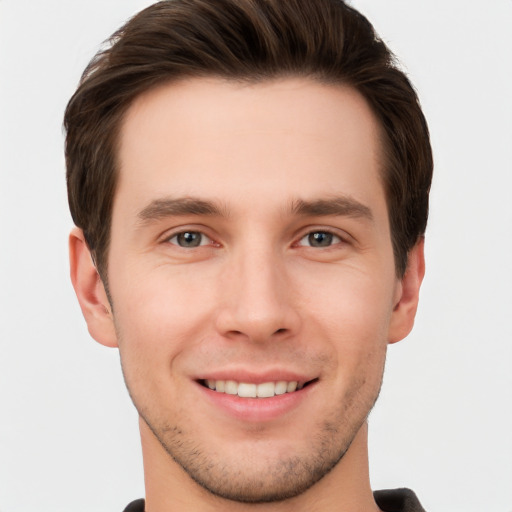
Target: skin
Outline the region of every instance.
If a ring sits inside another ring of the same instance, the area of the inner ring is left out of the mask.
[[[208,78],[166,84],[139,97],[130,108],[122,126],[119,151],[120,175],[114,202],[108,276],[111,304],[94,266],[80,230],[75,228],[70,238],[72,280],[92,337],[104,345],[119,347],[126,384],[139,412],[146,481],[146,507],[153,512],[226,510],[361,511],[377,510],[369,485],[366,418],[377,397],[381,384],[387,345],[405,337],[412,328],[424,269],[422,240],[410,252],[407,272],[402,279],[396,277],[386,203],[381,181],[381,152],[378,124],[364,99],[350,88],[291,78],[249,85]],[[240,380],[293,374],[311,383],[295,396],[291,406],[268,417],[260,401],[236,414],[230,401],[226,410],[215,401],[218,395],[200,385],[200,379],[221,375]],[[182,232],[192,233],[202,244],[184,248]]]

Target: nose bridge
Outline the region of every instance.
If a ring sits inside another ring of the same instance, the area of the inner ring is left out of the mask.
[[[297,321],[297,315],[293,307],[293,295],[286,275],[284,258],[267,240],[266,243],[246,243],[237,248],[230,257],[225,282],[225,289],[220,292],[224,294],[223,306],[219,316],[219,328],[226,335],[241,334],[253,341],[265,341],[278,334],[282,334],[293,331],[296,327]]]

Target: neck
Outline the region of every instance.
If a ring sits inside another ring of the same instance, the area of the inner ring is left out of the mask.
[[[164,450],[142,419],[140,425],[143,452],[146,495],[146,511],[151,512],[212,512],[220,510],[227,512],[258,512],[262,509],[266,512],[378,512],[378,508],[373,498],[369,480],[367,437],[368,433],[367,423],[363,424],[343,458],[330,472],[305,492],[293,498],[275,503],[249,504],[236,502],[217,497],[200,487]]]

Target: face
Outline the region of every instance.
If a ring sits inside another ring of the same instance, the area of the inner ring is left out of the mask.
[[[378,125],[365,101],[352,89],[293,78],[247,86],[215,79],[196,79],[160,87],[138,98],[128,112],[122,128],[119,153],[120,175],[115,197],[108,267],[113,321],[127,387],[143,421],[142,435],[154,438],[172,466],[178,464],[200,485],[218,495],[240,501],[259,502],[287,498],[303,492],[336,466],[363,425],[380,389],[387,343],[394,338],[403,283],[396,279],[387,210],[381,179]]]

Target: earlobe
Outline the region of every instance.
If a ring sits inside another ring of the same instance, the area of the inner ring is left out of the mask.
[[[424,240],[422,237],[411,250],[408,256],[408,262],[406,271],[397,288],[397,297],[395,306],[392,313],[388,338],[388,343],[394,343],[400,341],[409,334],[413,327],[418,304],[420,287],[425,273],[424,248]]]
[[[95,340],[106,346],[117,347],[117,341],[111,309],[103,283],[97,271],[81,229],[75,227],[70,234],[69,239],[70,270],[71,280],[90,333]]]

